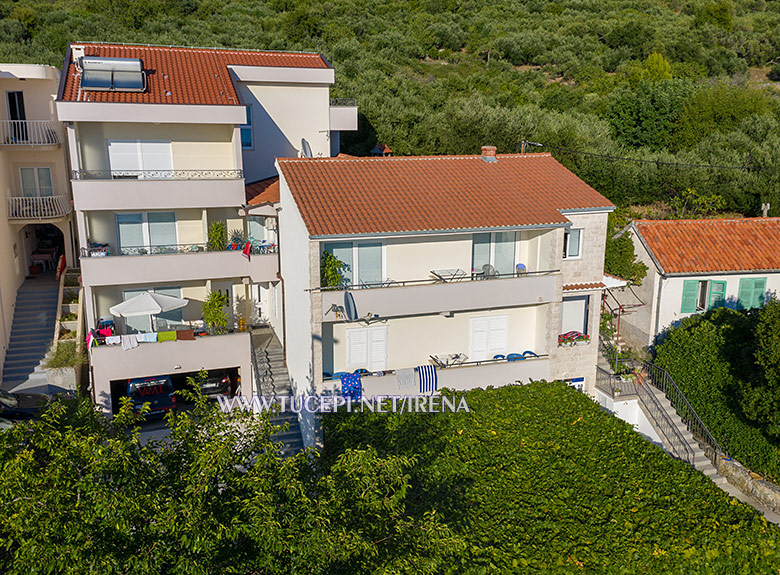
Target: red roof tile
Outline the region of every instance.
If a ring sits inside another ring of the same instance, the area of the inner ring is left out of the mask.
[[[279,180],[278,176],[268,178],[252,183],[245,186],[246,199],[248,204],[254,206],[278,203],[280,199]]]
[[[313,53],[292,53],[221,49],[132,45],[78,43],[85,48],[85,56],[94,56],[118,58],[141,58],[147,77],[147,90],[143,92],[81,91],[78,71],[72,59],[68,62],[64,86],[60,99],[64,101],[119,102],[128,103],[232,105],[239,105],[239,99],[227,68],[228,65],[298,68],[329,68],[328,64],[321,55]]]
[[[583,283],[569,284],[563,285],[562,289],[565,291],[584,290],[598,289],[602,289],[606,287],[605,283],[599,282],[592,282],[588,283]]]
[[[612,203],[547,154],[499,155],[497,162],[489,163],[476,156],[451,156],[303,159],[279,159],[278,164],[296,202],[310,234],[315,236],[512,227],[545,224],[565,224],[568,220],[558,211],[567,209],[612,208]]]
[[[780,270],[780,218],[747,218],[743,219],[674,220],[635,220],[633,224],[639,235],[665,273],[689,273]]]

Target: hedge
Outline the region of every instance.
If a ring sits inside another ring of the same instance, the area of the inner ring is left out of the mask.
[[[379,454],[411,457],[410,482],[406,511],[416,518],[432,512],[465,541],[464,551],[453,553],[451,573],[536,573],[540,572],[615,573],[762,573],[780,570],[780,533],[749,507],[729,497],[707,478],[642,438],[627,424],[604,412],[588,398],[561,383],[540,383],[466,392],[470,413],[440,414],[329,414],[322,420],[325,436],[324,465],[349,448],[375,448]]]

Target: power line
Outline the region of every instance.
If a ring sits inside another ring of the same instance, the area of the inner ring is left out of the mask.
[[[527,146],[541,147],[576,154],[607,159],[613,161],[630,161],[639,163],[660,165],[682,168],[697,168],[754,171],[770,171],[778,168],[770,166],[765,167],[703,164],[690,164],[652,160],[619,156],[582,151],[563,147],[547,145],[541,143],[528,141],[523,141],[518,145],[517,149],[523,149]]]

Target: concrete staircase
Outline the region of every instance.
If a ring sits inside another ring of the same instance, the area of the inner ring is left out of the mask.
[[[252,339],[255,369],[255,375],[257,382],[256,394],[267,397],[292,396],[292,392],[289,374],[285,362],[283,349],[280,342],[269,328],[260,328],[251,332]],[[287,431],[280,431],[273,436],[273,440],[282,443],[281,454],[286,457],[294,455],[303,450],[303,442],[297,414],[290,410],[275,415],[270,419],[274,425],[281,426],[285,424],[289,425]]]
[[[765,507],[728,482],[726,478],[720,475],[700,445],[679,416],[669,400],[662,391],[648,383],[639,383],[645,386],[661,406],[664,412],[664,416],[676,429],[690,448],[694,456],[691,463],[694,468],[702,473],[715,483],[721,489],[729,495],[752,506],[762,513],[767,520],[776,523],[780,523],[780,516]],[[650,416],[649,410],[644,410],[653,426],[669,452],[678,457],[682,455],[674,452],[674,442],[663,433],[663,427]]]
[[[42,365],[52,340],[57,312],[58,292],[58,284],[54,281],[48,281],[44,278],[37,278],[33,280],[26,280],[17,292],[16,302],[9,345],[5,358],[0,386],[3,390],[10,391],[26,382],[47,385],[47,379]]]

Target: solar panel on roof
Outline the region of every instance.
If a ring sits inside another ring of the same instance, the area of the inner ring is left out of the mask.
[[[81,88],[85,90],[104,91],[144,91],[146,87],[146,79],[142,61],[138,59],[124,58],[101,58],[85,56],[81,58],[82,75],[81,80]]]

